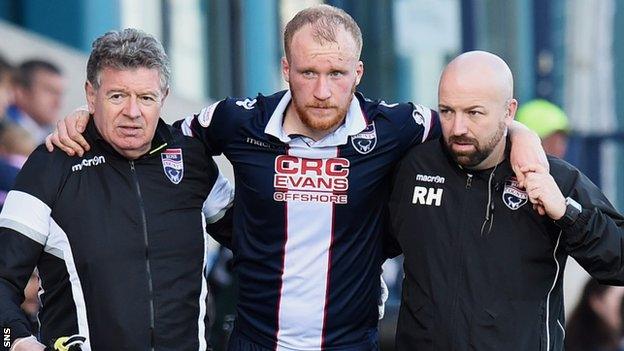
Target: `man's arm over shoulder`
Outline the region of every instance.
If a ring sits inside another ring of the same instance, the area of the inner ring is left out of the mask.
[[[0,326],[11,328],[11,336],[14,340],[31,334],[28,319],[20,307],[24,299],[23,291],[43,251],[49,233],[51,208],[59,188],[59,173],[55,167],[59,165],[62,151],[56,151],[52,154],[48,153],[43,147],[39,147],[29,158],[16,179],[15,187],[8,193],[0,218],[0,275]]]
[[[550,158],[551,164],[551,172],[562,190],[564,196],[579,204],[581,208],[581,212],[572,224],[562,224],[558,221],[568,253],[578,261],[590,274],[603,283],[610,284],[624,285],[624,216],[616,210],[600,189],[576,168],[559,159]]]
[[[388,104],[382,101],[378,104],[377,109],[395,125],[395,132],[397,133],[401,146],[403,150],[410,148],[411,146],[420,144],[430,140],[437,139],[441,134],[441,129],[437,112],[422,105],[407,103],[402,103]]]
[[[223,153],[228,143],[236,132],[244,115],[247,111],[238,99],[228,98],[214,103],[209,106],[204,108],[198,113],[175,122],[173,126],[180,129],[187,136],[198,138],[205,146],[210,155],[218,155]]]

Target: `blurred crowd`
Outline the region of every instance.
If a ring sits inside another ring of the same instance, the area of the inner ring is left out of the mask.
[[[28,156],[50,131],[59,116],[65,86],[65,82],[61,70],[53,63],[43,59],[29,59],[16,65],[12,64],[0,55],[0,207],[4,202],[7,192],[11,189],[16,175]]]

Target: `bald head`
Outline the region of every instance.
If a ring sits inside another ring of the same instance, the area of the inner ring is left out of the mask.
[[[442,89],[444,84],[452,83],[457,84],[468,89],[472,89],[477,82],[487,88],[494,90],[498,93],[503,101],[513,98],[513,77],[510,69],[504,60],[497,56],[491,53],[483,51],[470,51],[462,54],[458,56],[449,63],[444,70],[440,82],[440,89]]]
[[[450,62],[444,70],[441,77],[438,91],[440,118],[444,138],[450,151],[460,165],[468,168],[481,169],[492,167],[500,161],[503,154],[505,143],[504,135],[515,114],[517,103],[513,96],[513,79],[511,71],[506,63],[496,55],[481,51],[475,51],[462,54]]]

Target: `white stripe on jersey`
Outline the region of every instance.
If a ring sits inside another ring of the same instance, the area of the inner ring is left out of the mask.
[[[61,253],[69,276],[76,313],[78,325],[78,334],[86,338],[85,343],[81,346],[83,351],[91,351],[89,328],[86,310],[86,305],[80,279],[78,275],[69,241],[66,232],[51,218],[49,218],[50,226],[49,236],[44,251],[56,251]]]
[[[189,116],[185,118],[181,125],[181,130],[183,134],[183,135],[193,137],[193,135],[190,125],[191,127],[191,122],[193,121],[194,117],[195,116]]]
[[[277,350],[312,350],[321,348],[327,288],[328,281],[329,259],[334,211],[332,203],[289,201],[286,205],[287,235],[284,253],[284,263],[278,315]],[[307,158],[328,158],[337,157],[336,147],[310,148],[299,139],[290,143],[289,155]]]
[[[44,246],[49,234],[49,225],[51,210],[43,201],[27,193],[15,190],[11,190],[8,194],[0,216],[0,226],[12,229],[33,240]]]
[[[422,138],[421,142],[425,141],[429,135],[431,127],[432,121],[432,114],[430,109],[421,105],[414,105],[414,108],[412,112],[412,116],[416,121],[416,123],[423,125],[424,129]],[[419,120],[419,117],[422,117],[422,120]]]
[[[207,223],[211,224],[216,222],[222,218],[227,210],[232,207],[234,198],[234,188],[226,177],[219,171],[218,176],[208,196],[204,202],[202,210]]]
[[[201,290],[198,303],[199,303],[198,328],[198,340],[199,346],[198,350],[203,351],[207,350],[207,345],[205,332],[206,328],[205,322],[206,310],[206,300],[208,292],[208,286],[206,270],[206,262],[208,254],[208,247],[209,239],[208,234],[205,229],[206,227],[206,219],[202,213],[202,223],[204,243],[204,257],[202,266],[201,283]]]

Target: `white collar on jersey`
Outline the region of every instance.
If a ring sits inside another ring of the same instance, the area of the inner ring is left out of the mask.
[[[338,129],[313,144],[314,147],[337,146],[347,144],[349,135],[355,135],[363,131],[367,126],[367,121],[363,113],[358,99],[353,95],[345,121]],[[289,143],[292,139],[283,131],[283,121],[286,109],[292,98],[290,90],[288,90],[281,99],[271,116],[265,128],[265,133],[275,136],[284,143]]]

